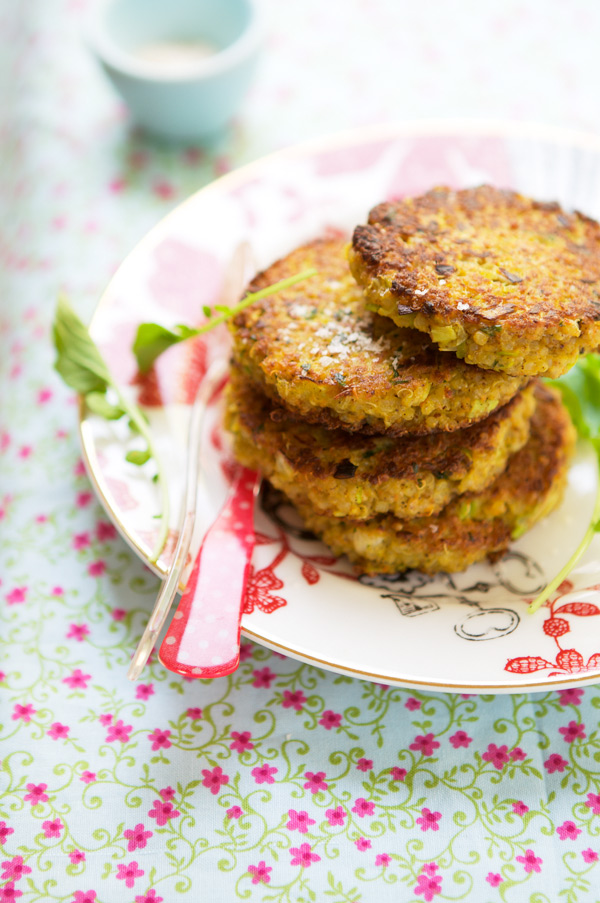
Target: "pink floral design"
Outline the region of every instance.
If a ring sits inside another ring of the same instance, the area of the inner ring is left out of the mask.
[[[114,716],[110,713],[106,713],[99,716],[98,720],[100,724],[104,725],[104,726],[112,724]]]
[[[473,740],[464,730],[459,730],[449,737],[449,741],[455,749],[463,747],[467,748]]]
[[[136,698],[141,700],[146,701],[155,693],[153,683],[149,683],[147,684],[138,684],[136,688]]]
[[[128,840],[128,844],[127,848],[130,853],[137,849],[141,849],[146,847],[148,839],[153,835],[153,831],[146,831],[144,826],[142,823],[138,823],[133,829],[128,829],[123,832],[123,836]]]
[[[58,817],[51,820],[44,821],[42,825],[45,838],[54,838],[59,837],[65,825],[62,822]]]
[[[59,722],[54,722],[51,726],[51,728],[47,731],[47,735],[51,737],[54,740],[62,739],[66,739],[69,735],[70,727]]]
[[[315,773],[311,772],[306,772],[304,776],[307,778],[307,782],[303,784],[304,789],[308,789],[311,793],[316,794],[317,792],[326,790],[328,786],[324,779],[326,775],[325,772],[319,772]]]
[[[269,689],[272,682],[276,679],[277,675],[271,671],[269,667],[265,667],[253,671],[254,679],[252,683],[253,686],[262,688],[263,687]]]
[[[75,550],[80,550],[89,547],[91,543],[91,539],[88,531],[73,535],[72,546]]]
[[[494,873],[490,872],[486,877],[486,881],[493,887],[497,887],[501,884],[504,879],[499,873]]]
[[[325,814],[329,823],[332,827],[339,826],[343,826],[346,818],[347,814],[341,805],[339,805],[334,809],[327,809]]]
[[[15,883],[12,881],[4,885],[0,890],[0,903],[10,903],[19,897],[23,896],[23,892],[15,887]]]
[[[544,766],[550,774],[556,771],[563,772],[565,768],[569,763],[559,753],[552,753],[547,760],[544,761]]]
[[[375,810],[375,805],[374,803],[363,798],[357,798],[351,811],[355,813],[361,818],[373,815]]]
[[[9,835],[14,833],[14,829],[8,826],[5,820],[0,821],[0,845],[4,845]]]
[[[341,724],[342,716],[341,714],[335,713],[331,710],[327,710],[322,713],[322,716],[318,723],[326,728],[326,730],[330,730],[334,728],[339,728]]]
[[[247,870],[252,876],[252,884],[257,884],[261,883],[268,884],[271,879],[269,874],[273,868],[266,865],[265,861],[261,861],[256,865],[250,865]]]
[[[97,577],[101,576],[105,573],[106,569],[106,563],[102,560],[98,560],[93,562],[88,565],[88,574],[93,577]]]
[[[562,841],[569,840],[574,840],[580,835],[581,831],[572,820],[568,820],[556,828],[556,832]]]
[[[391,858],[388,854],[382,853],[384,854],[378,854],[375,859],[375,866],[388,867],[392,862]]]
[[[248,730],[241,733],[232,730],[231,735],[234,741],[230,744],[230,748],[240,753],[250,750],[254,748],[254,744],[250,740],[251,734]]]
[[[120,622],[126,619],[127,613],[126,609],[118,608],[114,608],[111,613],[111,615],[114,621]]]
[[[286,826],[289,830],[297,830],[301,833],[307,833],[309,826],[315,824],[315,820],[310,818],[307,812],[303,810],[299,812],[293,809],[287,810],[289,819]]]
[[[436,895],[441,893],[442,876],[438,875],[431,876],[423,873],[418,876],[417,884],[414,889],[415,895],[423,897],[426,903],[430,903]]]
[[[130,734],[133,729],[133,725],[125,725],[122,720],[118,720],[115,724],[109,726],[106,738],[106,742],[114,742],[119,741],[122,743],[127,743],[130,739]]]
[[[73,849],[68,855],[70,860],[72,864],[78,864],[85,861],[86,857],[84,852],[77,849]]]
[[[223,773],[221,766],[216,766],[211,770],[203,768],[202,773],[204,777],[202,783],[204,786],[210,789],[212,794],[216,795],[219,791],[221,787],[229,782],[229,776]]]
[[[159,789],[159,794],[162,799],[166,801],[169,801],[174,799],[176,795],[175,789],[169,786],[160,790]]]
[[[86,784],[90,783],[95,782],[97,778],[96,773],[87,770],[81,773],[80,780]]]
[[[251,773],[257,784],[261,784],[265,783],[269,784],[273,784],[275,780],[274,776],[278,771],[277,767],[268,766],[265,762],[262,766],[258,766],[252,769]]]
[[[84,674],[78,667],[67,677],[63,678],[62,682],[68,685],[72,689],[87,689],[88,683],[93,677],[89,674]]]
[[[355,841],[355,845],[360,852],[363,852],[372,847],[372,845],[370,840],[362,836]]]
[[[559,691],[559,702],[561,706],[572,705],[580,705],[582,697],[584,696],[584,690],[580,688],[567,688]]]
[[[525,803],[521,801],[517,801],[512,804],[513,812],[520,816],[524,815],[525,813],[529,811],[529,807]]]
[[[126,888],[133,888],[136,879],[144,875],[144,870],[138,868],[138,864],[137,861],[133,861],[128,864],[117,864],[117,874],[116,876],[117,880],[124,880]]]
[[[508,748],[505,744],[499,747],[492,743],[490,743],[486,752],[482,754],[482,759],[491,763],[497,770],[502,770],[509,760]]]
[[[541,872],[541,866],[543,861],[540,857],[536,857],[534,851],[530,849],[525,851],[524,856],[516,856],[516,861],[522,863],[526,873],[537,872],[537,873]]]
[[[135,899],[135,903],[163,903],[164,898],[157,895],[157,892],[151,888],[145,894],[136,896]]]
[[[148,812],[148,816],[156,819],[158,826],[164,826],[170,819],[179,817],[181,813],[177,810],[175,808],[172,802],[160,800],[154,800],[153,808]]]
[[[582,857],[586,863],[592,863],[598,861],[599,857],[597,853],[590,848],[586,848],[588,849],[582,851]]]
[[[421,708],[421,702],[413,697],[409,697],[406,702],[405,706],[408,710],[413,711],[417,710]]]
[[[518,761],[522,761],[526,759],[527,755],[520,747],[515,747],[510,753],[510,759],[516,762]]]
[[[390,769],[390,775],[392,780],[395,781],[404,782],[408,773],[406,769],[395,766]]]
[[[31,718],[36,712],[36,711],[31,704],[22,705],[20,704],[15,704],[12,715],[11,716],[12,720],[21,720],[28,724],[31,720]]]
[[[25,786],[29,792],[24,797],[24,801],[29,802],[33,806],[38,805],[36,804],[47,802],[49,798],[45,792],[48,785],[45,783],[41,783],[37,785],[30,783]]]
[[[112,524],[102,521],[98,521],[96,529],[96,537],[99,542],[104,542],[116,539],[117,535],[116,529]]]
[[[362,772],[367,772],[373,768],[373,760],[368,759],[364,758],[360,758],[357,762],[356,769]]]
[[[239,819],[243,814],[243,810],[237,805],[235,805],[227,810],[226,809],[226,814],[229,819]]]
[[[187,709],[186,713],[188,717],[192,720],[199,720],[202,716],[202,709],[198,707],[192,707]]]
[[[1,877],[1,880],[5,880],[10,879],[14,881],[18,881],[25,875],[31,873],[32,869],[28,866],[24,864],[23,856],[19,855],[11,859],[1,863],[3,870]]]
[[[27,587],[17,587],[7,593],[5,597],[8,605],[22,604],[26,601],[27,591]]]
[[[586,739],[585,726],[586,725],[577,723],[577,722],[573,720],[569,722],[568,726],[559,728],[559,732],[563,735],[565,742],[571,743],[578,739]]]
[[[88,491],[83,491],[76,494],[76,506],[80,508],[87,507],[91,502],[93,498],[93,494]]]
[[[301,711],[305,702],[307,701],[307,698],[301,690],[292,691],[288,690],[283,691],[282,706],[285,708],[292,708],[296,711]]]
[[[425,735],[417,735],[409,747],[410,749],[421,753],[425,758],[433,755],[434,750],[438,748],[440,744],[435,738],[433,733],[429,733]]]
[[[600,794],[595,794],[591,792],[588,794],[584,805],[592,810],[593,814],[600,814]]]
[[[435,831],[439,830],[439,823],[438,823],[442,816],[441,812],[432,812],[429,808],[425,807],[421,811],[421,817],[416,819],[416,823],[420,825],[422,831],[432,830]]]
[[[152,750],[156,751],[156,750],[164,748],[166,749],[171,747],[171,743],[169,739],[171,732],[170,730],[164,730],[157,728],[147,737],[152,743]]]
[[[90,635],[90,630],[88,626],[84,624],[80,625],[73,623],[69,626],[69,630],[66,635],[67,638],[72,638],[80,642],[84,641],[87,636]]]
[[[313,862],[320,861],[321,857],[312,851],[310,846],[308,843],[304,843],[298,848],[290,848],[291,860],[291,865],[294,866],[298,865],[304,868],[310,867]]]

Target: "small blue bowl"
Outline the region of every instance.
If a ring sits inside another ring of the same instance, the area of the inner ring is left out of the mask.
[[[221,133],[236,113],[253,77],[262,42],[263,28],[256,0],[103,0],[90,23],[89,36],[91,45],[103,68],[129,108],[135,121],[151,134],[175,142],[209,142]]]

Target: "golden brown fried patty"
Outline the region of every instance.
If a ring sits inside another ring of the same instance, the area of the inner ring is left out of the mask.
[[[469,491],[478,492],[490,484],[505,468],[508,458],[525,444],[529,437],[530,420],[535,407],[534,384],[530,385],[507,404],[482,421],[462,431],[438,433],[414,437],[365,436],[339,429],[333,430],[299,420],[271,401],[233,365],[227,395],[226,426],[233,433],[235,457],[245,466],[257,470],[294,502],[310,505],[316,514],[364,519],[389,511],[401,519],[428,516],[438,512],[456,495]]]
[[[391,573],[415,567],[427,573],[459,571],[487,556],[494,558],[505,552],[512,538],[516,539],[560,502],[566,480],[568,465],[575,439],[574,430],[569,417],[554,390],[535,384],[537,407],[532,419],[530,441],[511,458],[507,468],[490,487],[479,493],[469,493],[455,499],[437,516],[403,521],[387,514],[365,521],[318,516],[309,505],[296,505],[308,528],[314,531],[338,555],[346,554],[360,573]]]
[[[350,273],[342,240],[320,240],[298,249],[260,275],[249,288],[252,292],[313,266],[319,274],[247,308],[232,321],[233,355],[238,364],[268,395],[308,421],[349,430],[396,435],[463,428],[509,401],[521,387],[524,380],[471,367],[451,356],[439,352],[428,338],[415,330],[399,329],[369,310],[366,300]]]
[[[567,214],[556,203],[540,203],[512,192],[485,186],[456,192],[441,187],[419,197],[375,206],[369,217],[369,225],[356,227],[349,261],[353,274],[365,290],[374,309],[403,326],[411,326],[429,334],[441,350],[454,352],[468,363],[518,376],[544,374],[555,378],[566,372],[581,354],[597,349],[600,344],[600,224],[578,213]]]

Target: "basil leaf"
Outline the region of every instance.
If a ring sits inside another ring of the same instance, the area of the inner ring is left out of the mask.
[[[103,392],[111,382],[109,372],[86,327],[63,296],[58,301],[53,327],[54,343],[58,354],[54,367],[66,384],[82,395],[93,391]]]
[[[125,410],[121,406],[110,404],[103,393],[93,391],[86,394],[85,398],[86,404],[90,411],[98,415],[107,420],[118,420],[125,414]]]
[[[144,373],[148,372],[158,357],[170,347],[197,334],[197,330],[191,328],[184,325],[178,325],[172,330],[155,323],[150,322],[141,324],[138,328],[134,342],[133,349],[140,372]]]

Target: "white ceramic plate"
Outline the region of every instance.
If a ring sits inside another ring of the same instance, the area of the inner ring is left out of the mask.
[[[600,607],[600,539],[596,539],[583,561],[549,606],[529,617],[526,604],[569,557],[591,517],[597,478],[594,455],[582,448],[571,470],[567,494],[562,507],[512,546],[510,553],[497,565],[480,564],[461,574],[430,579],[416,573],[397,578],[354,579],[346,562],[333,560],[326,547],[304,536],[292,511],[271,495],[255,514],[258,537],[243,633],[270,648],[328,669],[389,684],[468,692],[508,692],[591,683],[600,679]],[[418,193],[439,184],[463,187],[488,182],[600,216],[600,141],[587,136],[516,124],[420,122],[343,134],[275,154],[228,175],[197,193],[160,223],[127,258],[107,288],[93,317],[92,331],[120,382],[130,384],[136,372],[130,345],[139,322],[152,319],[167,325],[201,322],[203,305],[218,302],[228,264],[240,243],[249,242],[259,269],[303,242],[332,229],[350,232],[374,204],[389,197]],[[80,423],[84,456],[97,493],[120,532],[147,564],[157,526],[158,494],[146,471],[124,462],[128,438],[119,427],[89,416]],[[210,361],[227,356],[228,339],[224,331],[170,350],[158,363],[156,383],[143,385],[142,398],[155,403],[149,410],[160,451],[167,464],[172,505],[169,523],[176,524],[181,495],[189,405]],[[210,407],[204,445],[196,543],[223,503],[231,464],[223,444],[218,403]],[[173,545],[173,537],[154,569],[164,575]]]

